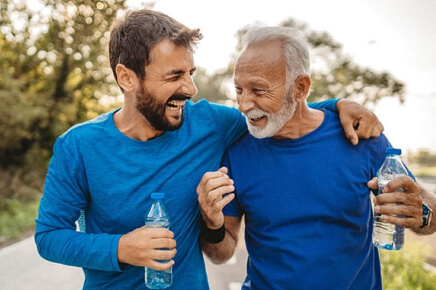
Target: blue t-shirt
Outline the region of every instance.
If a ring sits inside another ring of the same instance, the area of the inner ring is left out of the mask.
[[[385,158],[385,148],[391,146],[384,135],[377,138],[362,140],[354,147],[345,136],[338,116],[326,111],[324,121],[316,130],[298,139],[282,140],[271,138],[257,139],[248,134],[240,141],[231,147],[223,159],[223,164],[229,168],[229,176],[234,180],[236,197],[224,210],[225,216],[244,216],[245,226],[245,239],[249,257],[247,264],[247,275],[242,289],[381,289],[381,278],[378,252],[372,244],[372,224],[373,220],[369,189],[366,184],[375,174]]]
[[[174,259],[172,289],[209,289],[202,253],[198,242],[199,228],[199,207],[197,201],[196,188],[204,172],[219,168],[221,158],[226,148],[246,132],[245,120],[236,109],[201,101],[195,104],[186,102],[184,123],[179,130],[166,132],[158,138],[144,142],[132,139],[122,134],[114,125],[113,112],[72,128],[58,139],[54,147],[54,154],[50,164],[39,213],[35,238],[40,254],[47,260],[85,268],[85,289],[144,289],[144,268],[127,265],[119,265],[117,261],[117,247],[120,236],[144,225],[144,218],[151,205],[150,193],[163,191],[166,195],[164,201],[171,218],[170,230],[174,232],[177,243],[177,253]],[[85,210],[86,224],[86,234],[77,232],[75,222],[78,218],[81,210]]]

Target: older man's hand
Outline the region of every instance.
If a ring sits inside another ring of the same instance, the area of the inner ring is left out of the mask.
[[[422,200],[419,186],[408,176],[398,176],[389,182],[385,187],[382,194],[377,195],[374,199],[374,211],[379,214],[381,214],[382,221],[409,228],[419,228],[422,224]],[[377,178],[374,178],[368,182],[368,187],[372,189],[378,189]],[[404,191],[398,191],[401,187]]]

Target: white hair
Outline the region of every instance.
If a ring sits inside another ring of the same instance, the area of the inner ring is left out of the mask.
[[[283,43],[283,54],[285,59],[287,84],[291,86],[297,77],[301,75],[306,75],[310,76],[310,63],[309,48],[306,39],[303,34],[294,28],[282,27],[253,27],[247,31],[243,38],[243,50],[252,45],[278,40]]]

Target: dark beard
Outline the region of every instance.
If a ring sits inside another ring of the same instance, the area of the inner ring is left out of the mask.
[[[147,92],[144,86],[142,86],[140,91],[136,92],[136,108],[145,118],[150,124],[153,128],[159,131],[173,131],[179,129],[183,124],[183,112],[182,112],[180,121],[176,124],[171,124],[165,116],[166,103],[160,104],[155,101],[155,97]],[[176,100],[185,99],[188,97],[178,94],[172,96],[167,102],[171,100]]]

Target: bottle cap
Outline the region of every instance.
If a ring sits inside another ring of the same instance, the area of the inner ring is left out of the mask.
[[[161,192],[155,192],[151,193],[151,199],[155,200],[162,199],[165,197],[165,194]]]
[[[387,148],[386,149],[386,155],[401,155],[402,151],[400,150],[402,149],[389,147]]]

